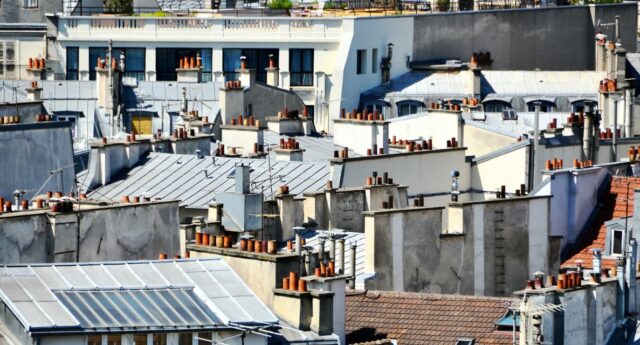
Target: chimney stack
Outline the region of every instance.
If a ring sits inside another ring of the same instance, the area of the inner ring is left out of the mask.
[[[357,247],[355,243],[350,246],[351,262],[350,261],[351,267],[351,278],[349,281],[349,288],[351,289],[355,289],[356,271],[356,251]]]
[[[241,59],[241,67],[235,71],[237,72],[239,81],[246,87],[251,87],[255,82],[256,72],[255,74],[255,69],[249,69],[248,67],[247,60],[245,56],[241,56],[240,61]]]
[[[42,97],[41,97],[43,88],[39,87],[39,86],[37,81],[33,81],[30,86],[32,87],[26,88],[27,94],[27,99],[30,101],[37,102],[42,101]]]
[[[250,194],[250,166],[241,164],[235,167],[235,190],[236,194]]]
[[[225,84],[225,87],[220,89],[220,109],[222,116],[222,120],[225,125],[231,124],[232,119],[244,114],[244,88],[240,81],[230,81]]]
[[[273,86],[274,87],[278,87],[279,85],[279,68],[276,66],[275,61],[273,54],[269,54],[269,66],[265,69],[266,71],[266,79],[267,85]]]

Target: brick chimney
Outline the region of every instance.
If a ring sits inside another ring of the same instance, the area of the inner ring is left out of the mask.
[[[198,83],[202,82],[202,62],[201,58],[199,54],[195,56],[188,56],[181,58],[179,62],[179,66],[176,70],[178,82],[185,82]]]
[[[230,81],[224,85],[226,86],[220,89],[220,110],[223,123],[224,125],[231,124],[231,119],[240,116],[244,114],[244,87],[240,81]]]

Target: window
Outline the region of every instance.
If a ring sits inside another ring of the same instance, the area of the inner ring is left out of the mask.
[[[178,345],[192,345],[193,340],[192,339],[192,333],[179,333],[178,338]]]
[[[579,100],[571,102],[571,111],[577,113],[584,112],[586,102],[590,102],[592,103],[592,107],[593,109],[597,109],[597,102],[588,100]]]
[[[107,341],[107,345],[121,345],[122,343],[122,339],[121,335],[109,335]]]
[[[153,338],[152,343],[154,345],[167,345],[167,334],[163,333],[161,334],[153,334]]]
[[[0,41],[0,79],[16,79],[17,77],[15,74],[15,49],[16,41]]]
[[[69,116],[57,116],[55,117],[57,121],[65,121],[70,122],[72,126],[71,125],[72,136],[74,139],[77,138],[76,133],[77,117],[72,115],[67,115]]]
[[[491,101],[483,103],[483,107],[485,112],[501,112],[512,109],[511,105],[509,103],[501,101]]]
[[[146,52],[144,48],[112,48],[112,58],[115,58],[118,63],[122,52],[125,56],[125,66],[124,77],[132,77],[138,80],[145,80],[145,58]],[[95,69],[97,65],[97,59],[100,58],[107,60],[108,48],[104,47],[90,47],[89,54],[90,80],[95,80],[96,76]],[[107,65],[111,65],[108,61]]]
[[[134,341],[133,345],[147,345],[147,334],[135,334],[134,337],[133,341]]]
[[[211,332],[206,332],[208,333],[198,333],[197,338],[198,336],[198,345],[209,345],[213,343],[212,334]]]
[[[66,55],[66,80],[79,80],[79,47],[67,47],[66,50],[67,54]]]
[[[411,115],[423,111],[424,106],[421,102],[408,100],[409,101],[403,101],[396,103],[398,111],[398,117],[403,116]]]
[[[375,74],[378,72],[378,62],[377,64],[378,58],[378,50],[379,49],[376,48],[372,49],[371,67],[371,71],[374,75]]]
[[[366,72],[366,68],[367,54],[366,50],[357,50],[357,74],[365,74]]]
[[[276,66],[279,66],[279,49],[223,49],[223,72],[226,80],[237,80],[236,70],[240,68],[240,57],[245,56],[247,60],[247,65],[249,69],[254,69],[256,73],[256,82],[266,83],[266,69],[269,64],[269,55],[273,55]]]
[[[551,102],[547,101],[538,101],[540,105],[540,112],[552,112],[555,105]],[[528,103],[528,111],[531,112],[535,112],[535,109],[536,101],[533,101]]]
[[[101,345],[102,341],[102,336],[100,335],[91,335],[87,337],[87,345]]]
[[[622,229],[612,229],[610,233],[611,233],[611,255],[623,255],[624,253],[624,230]]]
[[[23,0],[23,7],[26,8],[37,8],[38,6],[38,0]]]
[[[475,343],[475,339],[463,338],[458,338],[455,344],[456,345],[474,345]]]
[[[290,86],[313,86],[314,58],[314,49],[290,49]]]

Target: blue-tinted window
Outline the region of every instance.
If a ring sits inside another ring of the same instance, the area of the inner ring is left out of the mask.
[[[177,75],[176,70],[180,65],[179,61],[185,57],[195,57],[199,54],[201,58],[203,75],[202,76],[203,81],[212,81],[212,50],[205,48],[200,49],[192,48],[156,48],[156,80],[161,81],[173,81],[177,80]]]
[[[314,49],[290,49],[290,86],[313,86],[314,58]]]
[[[120,54],[124,52],[125,58],[125,77],[132,77],[141,80],[145,80],[146,52],[144,48],[112,48],[112,58],[115,58],[119,65]],[[89,51],[90,80],[95,80],[96,76],[95,68],[97,67],[97,59],[99,58],[107,60],[108,50],[106,47],[91,47]],[[109,62],[106,63],[110,66]]]
[[[226,80],[237,80],[236,70],[240,68],[240,57],[245,55],[248,68],[250,69],[254,69],[256,73],[256,81],[264,83],[266,82],[266,69],[269,65],[269,55],[273,55],[274,61],[277,67],[279,62],[279,53],[278,49],[223,49],[223,71]]]
[[[66,78],[68,80],[79,80],[79,47],[67,47],[66,50],[67,54],[66,55],[66,71],[67,69]]]

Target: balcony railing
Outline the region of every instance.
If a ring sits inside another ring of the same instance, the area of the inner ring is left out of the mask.
[[[339,39],[342,27],[342,20],[334,18],[317,18],[267,17],[245,18],[225,17],[215,18],[179,17],[153,17],[149,18],[131,17],[61,17],[59,23],[59,39],[85,39],[89,38],[123,40],[150,39],[172,41],[197,41],[208,40],[212,41],[225,40],[241,41],[296,40],[313,40],[330,41]]]

